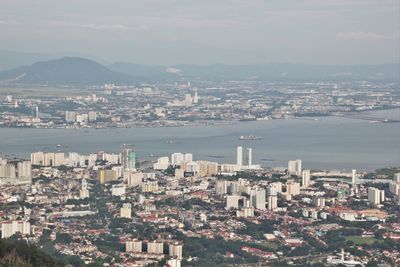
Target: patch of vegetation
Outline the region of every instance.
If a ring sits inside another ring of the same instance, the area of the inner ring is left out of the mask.
[[[184,238],[185,249],[183,252],[185,257],[191,256],[199,259],[194,262],[183,262],[183,266],[205,266],[209,267],[214,266],[227,266],[232,264],[249,263],[254,263],[258,262],[258,257],[253,256],[247,253],[242,251],[241,247],[246,244],[239,241],[226,241],[221,238],[210,239],[206,238]],[[235,255],[234,258],[229,258],[225,257],[227,252],[233,253]]]
[[[63,264],[57,261],[47,254],[42,251],[34,245],[27,244],[26,242],[22,241],[0,239],[0,267],[48,267],[46,266],[53,267],[64,266]]]
[[[346,239],[346,241],[350,241],[355,242],[353,243],[357,245],[368,244],[370,245],[377,241],[378,243],[379,241],[379,240],[373,237],[369,237],[355,236],[347,236]]]
[[[256,239],[263,240],[264,238],[264,234],[267,233],[272,233],[274,229],[272,225],[278,222],[264,220],[259,224],[257,224],[243,220],[243,221],[246,225],[246,228],[245,228],[238,230],[238,233],[241,234],[249,235]]]

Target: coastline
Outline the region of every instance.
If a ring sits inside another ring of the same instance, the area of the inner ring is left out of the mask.
[[[93,125],[66,125],[64,124],[59,126],[49,127],[42,127],[39,125],[29,127],[27,126],[8,126],[0,125],[0,128],[33,129],[92,129],[96,130],[105,129],[119,129],[142,128],[160,128],[196,126],[204,127],[211,126],[224,126],[228,125],[258,121],[273,121],[290,120],[310,118],[311,119],[315,119],[334,116],[339,117],[363,120],[380,123],[400,123],[400,108],[396,107],[397,108],[367,110],[338,113],[340,112],[332,112],[328,114],[318,114],[314,115],[306,114],[303,116],[289,116],[282,118],[261,118],[249,120],[235,119],[222,121],[220,120],[204,120],[191,122],[189,121],[159,121],[149,122],[145,124],[141,123],[129,123],[121,125],[120,124],[110,125]],[[395,111],[398,110],[398,116],[392,119],[388,119],[388,121],[384,121],[384,118],[377,117],[375,121],[373,117],[366,118],[356,117],[360,115],[368,115],[372,112],[386,112]]]

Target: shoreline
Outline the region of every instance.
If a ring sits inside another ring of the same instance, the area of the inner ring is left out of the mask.
[[[163,128],[173,128],[186,127],[190,126],[193,127],[222,126],[259,121],[280,121],[285,120],[308,119],[315,119],[329,117],[337,117],[349,119],[363,120],[375,123],[400,123],[400,107],[396,107],[396,108],[368,110],[347,112],[333,112],[329,114],[317,114],[314,116],[309,114],[302,116],[289,116],[285,118],[275,118],[244,120],[240,119],[221,121],[215,121],[211,120],[205,121],[185,122],[168,125],[168,120],[166,124],[156,125],[150,122],[146,125],[141,124],[133,125],[120,125],[90,127],[73,125],[67,127],[63,126],[57,127],[39,127],[31,126],[33,127],[23,126],[20,127],[16,126],[6,126],[0,125],[0,129],[61,129],[82,130],[80,129],[89,130],[120,129]],[[391,111],[393,110],[398,110],[399,118],[393,119],[388,119],[388,121],[384,121],[384,118],[379,118],[369,117],[367,118],[357,117],[357,115],[367,114],[373,112]]]

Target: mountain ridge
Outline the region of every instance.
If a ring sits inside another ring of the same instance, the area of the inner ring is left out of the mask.
[[[134,82],[134,78],[128,75],[112,71],[95,61],[84,58],[76,57],[65,57],[46,61],[39,61],[29,65],[18,67],[17,68],[0,72],[0,79],[3,83],[26,84],[57,85],[98,85],[106,83],[112,83],[116,81],[123,83],[130,83]]]
[[[52,85],[61,86],[65,85],[80,86],[102,85],[106,83],[122,84],[132,84],[140,82],[160,82],[182,80],[212,80],[216,81],[227,80],[267,81],[272,82],[306,82],[329,81],[359,81],[363,80],[380,81],[393,81],[398,82],[400,78],[400,64],[396,63],[373,65],[323,65],[301,64],[279,63],[238,65],[218,64],[209,65],[179,64],[170,66],[156,65],[145,65],[126,62],[118,62],[105,66],[93,60],[80,57],[64,57],[45,61],[39,61],[32,64],[0,72],[0,84],[39,85]]]
[[[180,64],[169,66],[144,66],[147,70],[156,75],[171,77],[177,76],[188,79],[193,79],[197,78],[202,79],[221,80],[234,79],[251,80],[288,81],[309,81],[328,80],[332,81],[349,80],[380,80],[399,81],[400,77],[400,64],[394,63],[363,65],[324,65],[302,64],[280,63],[236,65],[220,64],[203,65],[189,64]],[[125,62],[117,62],[107,66],[112,70],[131,75],[135,73],[142,65]],[[168,68],[172,68],[176,70],[175,75],[166,75],[165,73]]]

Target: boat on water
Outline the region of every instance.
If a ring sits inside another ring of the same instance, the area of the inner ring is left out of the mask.
[[[251,135],[243,135],[239,137],[239,140],[258,140],[263,139],[259,136]]]
[[[259,160],[264,161],[271,161],[271,162],[275,160],[273,159],[263,158]]]
[[[57,144],[56,147],[59,148],[64,148],[62,147],[66,148],[69,146],[65,144]]]

